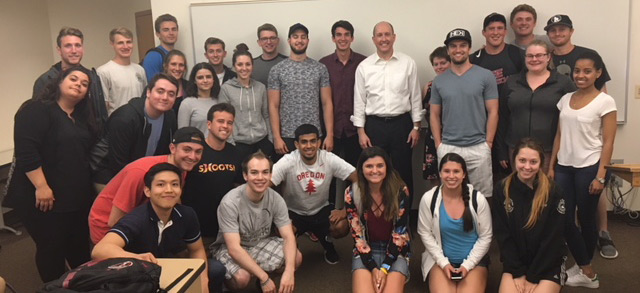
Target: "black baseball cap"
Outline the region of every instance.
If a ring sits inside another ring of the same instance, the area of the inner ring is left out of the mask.
[[[204,146],[205,142],[204,134],[198,129],[194,127],[184,127],[179,129],[175,132],[173,136],[172,143],[176,145],[180,143],[187,142],[191,142],[200,144]]]
[[[470,47],[471,45],[471,36],[468,30],[460,28],[456,28],[448,33],[444,42],[444,43],[447,47],[449,43],[454,40],[464,40],[468,42]]]
[[[490,23],[495,22],[501,22],[505,24],[506,27],[506,19],[504,15],[494,12],[484,18],[483,25],[483,31]]]
[[[295,31],[300,30],[304,31],[308,36],[309,32],[309,31],[307,27],[300,23],[296,23],[289,28],[288,37],[290,37]]]
[[[563,25],[573,29],[573,27],[571,19],[566,15],[560,14],[552,16],[547,22],[547,24],[544,28],[545,31],[549,31],[550,28],[557,25]]]

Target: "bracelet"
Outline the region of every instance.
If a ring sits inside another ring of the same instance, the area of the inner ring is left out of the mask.
[[[268,284],[268,283],[271,279],[269,278],[265,281],[260,283],[260,286],[263,287]]]
[[[388,270],[387,269],[383,267],[384,268],[380,268],[380,272],[381,270],[386,276],[388,274]]]

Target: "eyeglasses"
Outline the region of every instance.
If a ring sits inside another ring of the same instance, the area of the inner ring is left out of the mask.
[[[274,42],[278,40],[278,37],[263,37],[258,39],[260,40],[258,41],[263,42]]]
[[[544,53],[541,53],[537,54],[526,54],[525,57],[527,59],[540,59],[548,55],[549,54]]]

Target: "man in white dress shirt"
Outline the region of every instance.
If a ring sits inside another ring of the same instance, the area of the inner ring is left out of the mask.
[[[360,146],[364,149],[373,146],[378,146],[386,150],[391,158],[394,166],[411,191],[413,187],[411,159],[412,155],[412,148],[416,145],[419,139],[420,124],[422,115],[421,94],[417,73],[417,67],[415,61],[410,57],[402,53],[394,51],[393,47],[396,37],[392,25],[383,21],[375,25],[372,39],[376,47],[376,52],[361,62],[356,71],[356,75],[354,95],[354,112],[353,123],[357,128]]]

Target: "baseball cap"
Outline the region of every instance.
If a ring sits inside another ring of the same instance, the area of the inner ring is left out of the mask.
[[[544,28],[545,31],[547,31],[552,27],[558,25],[564,25],[572,29],[573,29],[573,27],[571,19],[566,15],[560,14],[552,16],[547,22],[547,24]]]
[[[200,144],[204,146],[205,142],[204,134],[198,129],[194,127],[184,127],[179,129],[174,133],[172,141],[173,144],[177,144],[185,142],[191,142]]]
[[[445,45],[448,45],[451,41],[456,40],[464,40],[468,42],[470,47],[471,45],[471,36],[469,32],[465,29],[460,28],[456,28],[448,33],[444,42]]]
[[[504,15],[494,12],[484,18],[483,25],[483,31],[490,23],[499,21],[500,22],[504,23],[506,27],[506,19]]]
[[[289,37],[296,31],[299,30],[303,30],[308,36],[309,32],[309,29],[308,31],[307,27],[300,23],[297,23],[293,25],[289,28],[288,38]]]

